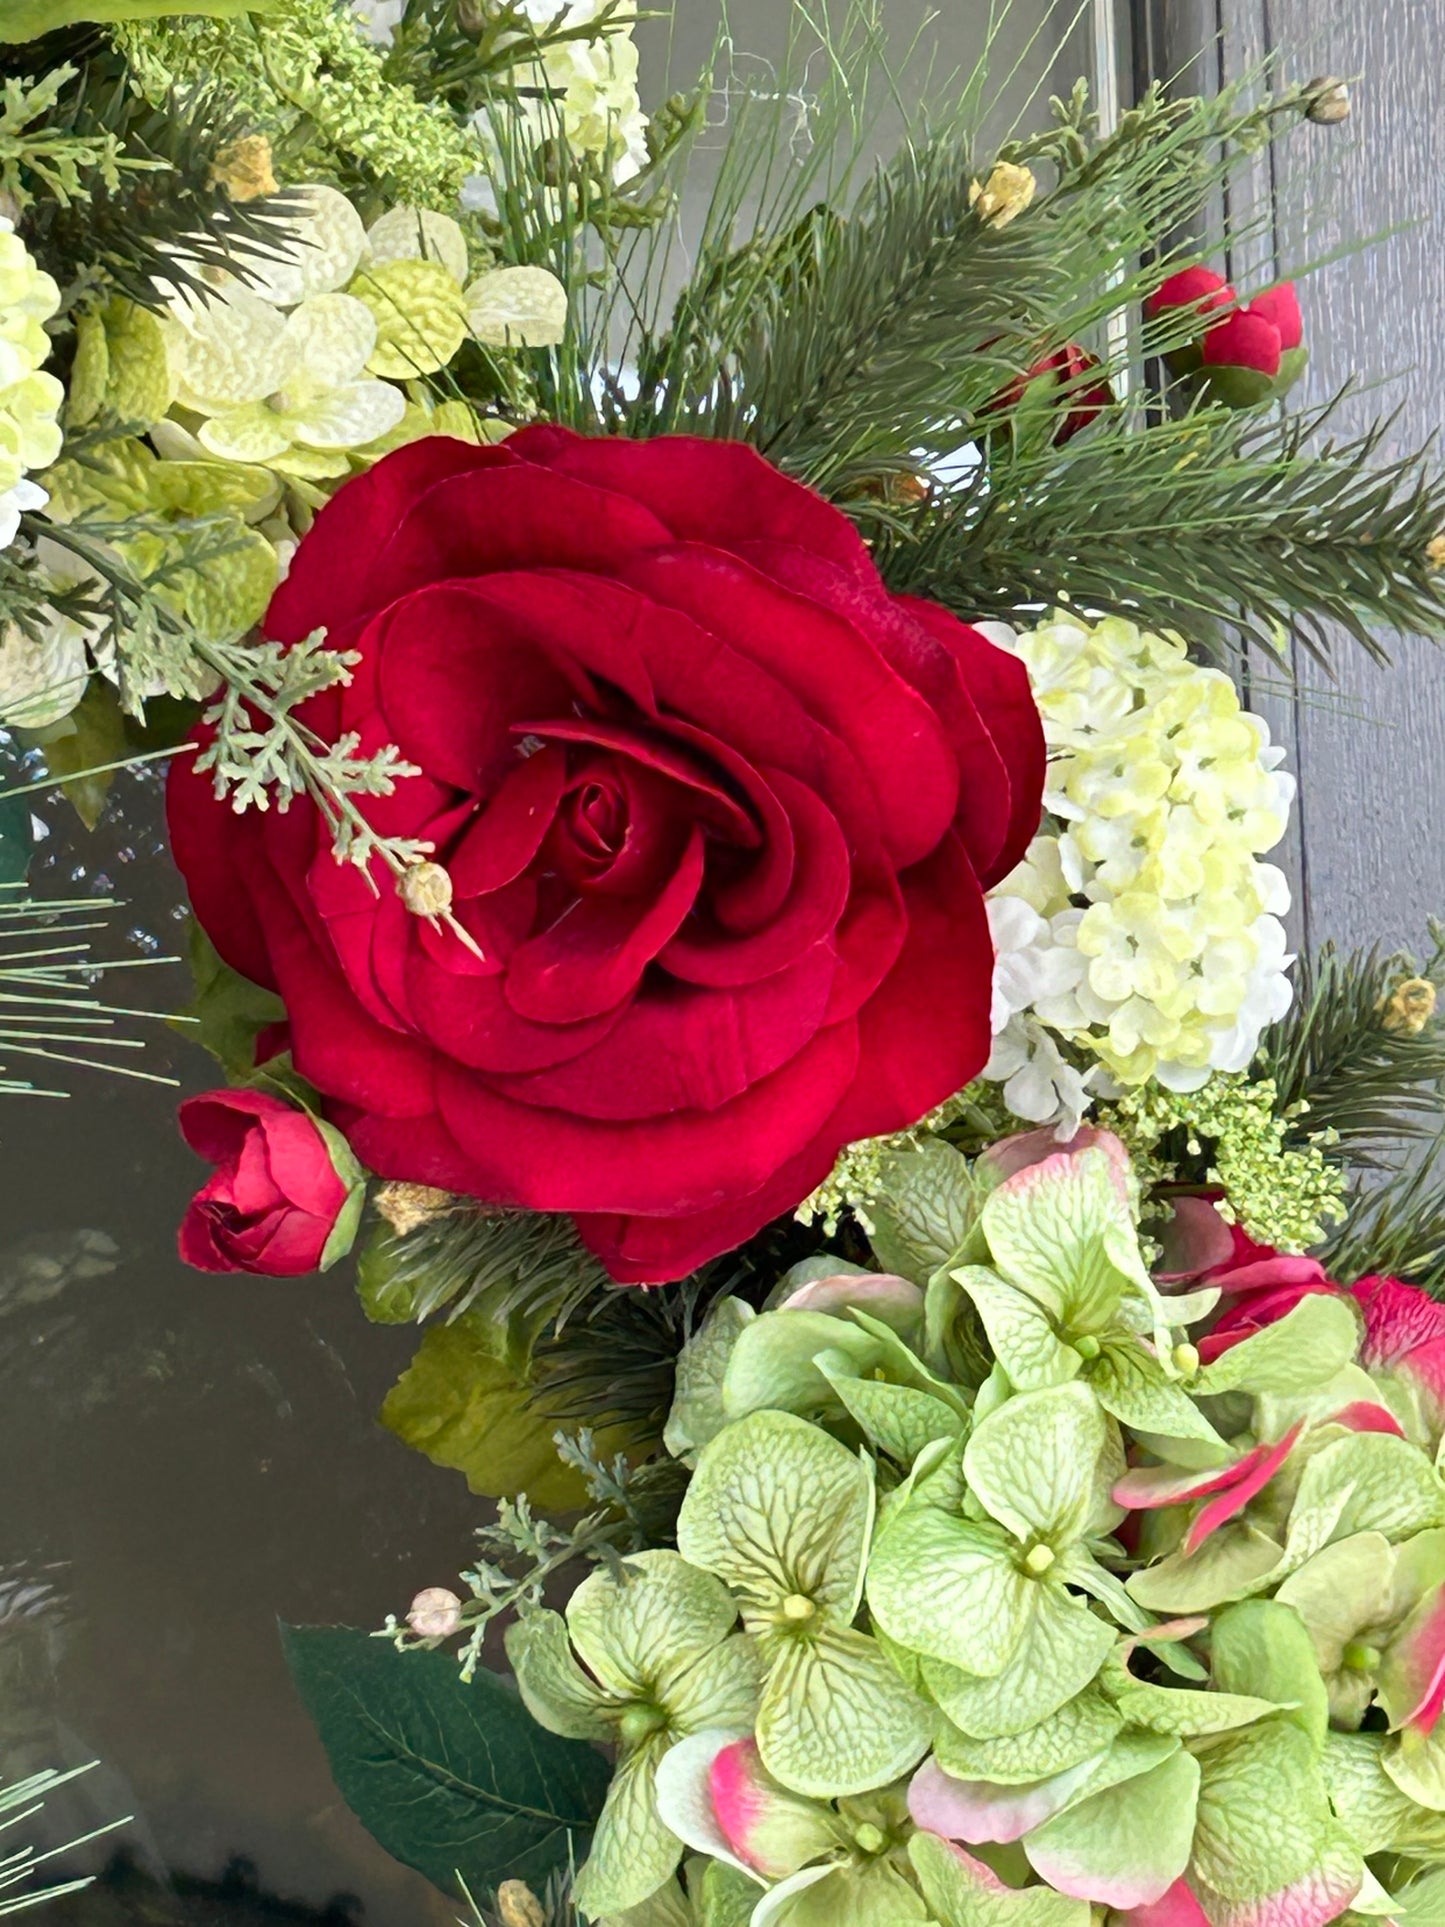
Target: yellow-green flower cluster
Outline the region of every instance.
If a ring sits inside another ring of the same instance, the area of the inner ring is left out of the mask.
[[[53,278],[39,269],[9,220],[0,218],[0,549],[14,540],[21,511],[43,507],[47,498],[42,488],[27,479],[30,472],[46,468],[57,459],[63,438],[56,418],[65,393],[59,380],[43,370],[52,344],[43,324],[59,309],[60,293]]]
[[[1062,614],[1008,643],[1029,667],[1051,755],[1044,805],[1053,821],[996,896],[1021,899],[1032,913],[1031,958],[1012,958],[1011,979],[1038,992],[995,1013],[996,1028],[1033,1019],[1098,1059],[1110,1077],[1127,1087],[1155,1079],[1176,1090],[1198,1089],[1216,1071],[1242,1071],[1252,1059],[1262,1028],[1285,1012],[1291,997],[1282,913],[1288,906],[1288,887],[1280,870],[1259,860],[1285,833],[1295,786],[1262,720],[1244,711],[1228,677],[1190,662],[1182,644],[1114,617],[1095,624]]]
[[[1225,1189],[1229,1205],[1219,1207],[1234,1218],[1254,1241],[1288,1253],[1306,1252],[1322,1241],[1329,1226],[1345,1218],[1345,1174],[1327,1160],[1321,1147],[1325,1139],[1287,1146],[1287,1136],[1299,1113],[1283,1118],[1276,1112],[1277,1088],[1273,1079],[1249,1081],[1240,1075],[1216,1077],[1196,1093],[1176,1093],[1156,1086],[1126,1093],[1104,1113],[1108,1126],[1125,1142],[1146,1187],[1178,1178],[1176,1167],[1154,1155],[1165,1138],[1179,1127],[1188,1132],[1186,1147],[1191,1157],[1203,1155],[1206,1141],[1212,1162],[1208,1177]]]

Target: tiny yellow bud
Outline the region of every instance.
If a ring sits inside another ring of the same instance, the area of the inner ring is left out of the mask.
[[[854,1842],[861,1852],[872,1855],[879,1853],[886,1844],[886,1835],[874,1823],[864,1822],[855,1829],[853,1835]]]
[[[398,891],[407,910],[417,916],[432,917],[444,915],[450,908],[453,898],[453,887],[449,874],[442,865],[429,861],[424,861],[406,869],[398,882]]]
[[[1345,1645],[1342,1656],[1347,1669],[1364,1673],[1372,1673],[1381,1665],[1382,1655],[1379,1649],[1365,1642],[1359,1641],[1352,1641]]]
[[[1073,1340],[1073,1348],[1086,1362],[1096,1359],[1100,1354],[1101,1347],[1098,1338],[1090,1334],[1085,1334]]]
[[[250,134],[231,142],[216,154],[210,172],[210,184],[223,188],[231,202],[242,203],[274,194],[278,191],[278,184],[272,168],[272,154],[268,138],[262,134]]]
[[[1182,1342],[1173,1348],[1172,1359],[1177,1370],[1185,1377],[1192,1376],[1200,1367],[1200,1354],[1196,1346],[1188,1342]]]
[[[970,188],[969,202],[984,222],[1000,229],[1005,226],[1031,205],[1037,190],[1037,179],[1027,166],[999,161],[984,182],[975,181]]]
[[[426,1185],[407,1182],[391,1182],[380,1187],[373,1198],[379,1214],[398,1236],[403,1236],[451,1212],[452,1202],[450,1194]]]
[[[1045,1544],[1040,1543],[1033,1546],[1026,1555],[1023,1563],[1027,1571],[1035,1577],[1041,1576],[1049,1570],[1055,1562],[1055,1554],[1052,1548]]]
[[[781,1610],[785,1619],[797,1623],[805,1622],[813,1616],[816,1609],[813,1601],[800,1593],[789,1594],[783,1601]]]
[[[540,1900],[523,1881],[512,1879],[501,1883],[497,1891],[497,1913],[503,1927],[546,1927],[546,1915]]]
[[[1438,1002],[1436,988],[1428,979],[1413,977],[1399,984],[1386,1000],[1383,1007],[1382,1026],[1387,1031],[1412,1035],[1420,1034],[1433,1016]]]

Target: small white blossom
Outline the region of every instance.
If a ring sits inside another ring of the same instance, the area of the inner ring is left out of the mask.
[[[983,1072],[984,1079],[1002,1084],[1004,1102],[1015,1117],[1041,1125],[1054,1125],[1061,1142],[1073,1137],[1091,1106],[1096,1069],[1082,1073],[1064,1057],[1055,1038],[1034,1019],[1021,1014],[1012,1017],[995,1038],[991,1056]]]

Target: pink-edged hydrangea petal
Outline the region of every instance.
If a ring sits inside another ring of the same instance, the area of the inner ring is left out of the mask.
[[[944,1771],[932,1757],[923,1763],[908,1786],[908,1808],[915,1825],[951,1841],[977,1845],[1015,1842],[1061,1810],[1096,1769],[1100,1756],[1095,1755],[1073,1768],[1038,1782],[1010,1785],[960,1779]]]
[[[1156,1901],[1125,1910],[1116,1916],[1120,1927],[1210,1927],[1209,1920],[1185,1879],[1181,1877]]]
[[[1383,1405],[1367,1400],[1354,1401],[1331,1416],[1329,1422],[1357,1432],[1389,1433],[1401,1437],[1406,1436],[1397,1418]]]
[[[1220,1215],[1213,1201],[1207,1197],[1185,1194],[1170,1198],[1172,1216],[1154,1231],[1161,1248],[1160,1261],[1153,1271],[1157,1283],[1164,1284],[1191,1281],[1227,1265],[1233,1251],[1232,1228]]]
[[[840,1314],[854,1306],[896,1329],[906,1328],[922,1318],[924,1301],[921,1289],[909,1280],[889,1273],[840,1274],[811,1279],[787,1296],[777,1308],[783,1310],[806,1310]]]
[[[1191,1523],[1183,1544],[1185,1556],[1195,1553],[1211,1534],[1238,1514],[1265,1487],[1288,1456],[1302,1429],[1302,1421],[1294,1425],[1272,1448],[1259,1448],[1247,1457],[1251,1462],[1226,1489],[1206,1501]]]

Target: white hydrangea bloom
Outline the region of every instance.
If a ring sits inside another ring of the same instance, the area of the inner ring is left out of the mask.
[[[0,549],[14,541],[22,512],[42,507],[48,499],[43,489],[26,479],[28,474],[48,467],[59,457],[63,436],[56,417],[65,395],[61,382],[42,369],[52,346],[43,324],[60,308],[60,293],[53,278],[38,268],[8,219],[0,219]]]
[[[517,108],[516,130],[525,145],[536,148],[560,133],[574,153],[593,156],[610,166],[612,178],[618,186],[633,178],[647,164],[647,117],[641,107],[638,89],[638,54],[633,39],[633,15],[614,15],[594,37],[566,40],[547,46],[539,60],[518,67],[510,77],[523,96]],[[609,0],[524,0],[523,11],[539,31],[554,26],[569,29],[584,27],[604,14]],[[462,189],[463,206],[470,210],[496,213],[495,191],[485,169],[470,177]],[[497,139],[492,110],[482,110],[472,121],[485,149],[495,156]]]
[[[1003,1100],[1015,1117],[1038,1125],[1053,1125],[1061,1142],[1074,1136],[1092,1104],[1097,1067],[1082,1073],[1064,1057],[1057,1040],[1035,1018],[1021,1014],[1012,1016],[994,1038],[993,1052],[982,1074],[988,1080],[1003,1084]]]
[[[1289,1008],[1291,963],[1281,919],[1290,902],[1282,872],[1260,859],[1284,836],[1295,787],[1262,720],[1244,711],[1228,677],[1189,662],[1182,644],[1114,618],[1094,624],[1061,615],[1032,632],[1001,640],[1028,664],[1051,755],[1044,803],[1058,829],[1035,843],[1024,863],[995,891],[991,915],[1004,933],[995,1006],[1025,1012],[1092,1056],[1120,1086],[1155,1078],[1177,1091],[1198,1088],[1214,1072],[1244,1070],[1253,1057],[1262,1029]]]

